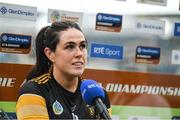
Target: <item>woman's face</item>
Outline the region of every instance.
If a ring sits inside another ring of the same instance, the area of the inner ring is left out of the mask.
[[[60,41],[57,45],[56,50],[53,54],[54,54],[54,67],[55,67],[57,71],[58,69],[60,73],[66,74],[72,76],[81,76],[85,68],[85,65],[87,61],[87,43],[84,36],[82,32],[74,28],[70,28],[65,31],[60,32]]]

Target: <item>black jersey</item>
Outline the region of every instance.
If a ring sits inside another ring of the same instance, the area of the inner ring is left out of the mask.
[[[18,101],[16,107],[17,112],[17,116],[19,119],[23,119],[27,118],[32,119],[38,118],[39,119],[95,119],[97,118],[96,111],[93,106],[88,105],[83,101],[82,96],[80,92],[80,89],[81,79],[79,79],[78,86],[77,90],[73,93],[65,89],[59,84],[57,82],[51,74],[48,73],[41,76],[31,80],[25,83],[20,90],[19,95]],[[105,90],[105,100],[103,101],[107,108],[110,109],[110,105],[108,95],[107,97],[107,93]]]

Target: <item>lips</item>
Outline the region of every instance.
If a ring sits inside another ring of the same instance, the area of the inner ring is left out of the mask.
[[[78,66],[82,66],[83,64],[83,62],[79,61],[77,62],[72,63],[72,65]]]

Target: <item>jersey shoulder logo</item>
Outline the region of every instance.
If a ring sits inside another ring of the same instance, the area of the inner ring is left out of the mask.
[[[52,108],[53,106],[53,111],[55,115],[59,115],[63,113],[63,108],[61,104],[59,104],[61,103],[56,100],[53,104]]]

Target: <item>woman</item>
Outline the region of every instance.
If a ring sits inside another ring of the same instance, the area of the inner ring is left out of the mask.
[[[17,114],[18,119],[88,119],[92,118],[93,119],[98,118],[96,111],[93,106],[87,105],[83,100],[80,92],[81,76],[83,74],[87,60],[87,42],[80,28],[76,23],[66,22],[56,22],[49,26],[45,27],[41,29],[37,36],[36,41],[36,55],[37,61],[35,66],[31,73],[28,76],[28,81],[22,86],[20,90],[16,108]],[[105,100],[103,101],[106,106],[110,109],[110,105],[108,97],[105,91],[106,95]]]

